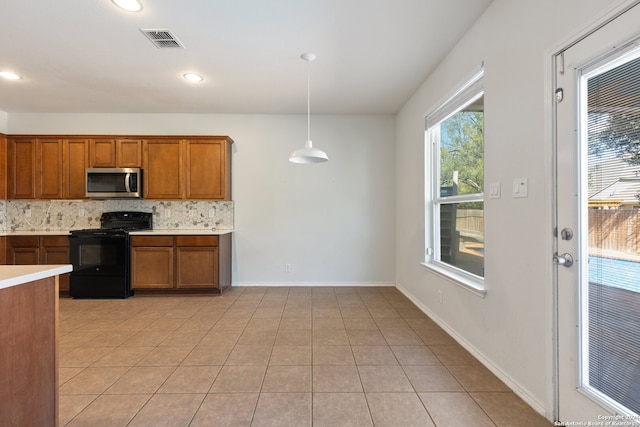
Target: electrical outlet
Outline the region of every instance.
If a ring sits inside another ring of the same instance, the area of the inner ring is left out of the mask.
[[[215,216],[215,209],[211,208],[213,209],[209,209],[209,218],[214,218]]]
[[[25,217],[30,218],[32,214],[31,209],[25,209],[24,213]]]
[[[171,218],[171,211],[170,209],[166,209],[164,212],[164,217],[167,218]]]
[[[194,214],[193,210],[189,210],[188,212],[188,216],[189,218],[193,218]]]
[[[287,263],[286,265],[285,263],[285,272],[291,272],[292,270],[291,264]]]
[[[80,208],[78,211],[78,216],[80,217],[84,217],[85,215],[85,210],[84,208]]]

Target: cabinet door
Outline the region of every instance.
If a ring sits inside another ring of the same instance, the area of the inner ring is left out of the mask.
[[[176,247],[176,288],[217,288],[218,284],[218,247]]]
[[[133,247],[131,250],[131,289],[162,289],[173,288],[174,280],[174,272],[173,268],[174,262],[173,251],[173,247]]]
[[[125,168],[142,167],[142,140],[134,139],[118,139],[116,143],[116,166]]]
[[[170,139],[154,139],[144,141],[144,157],[143,166],[145,175],[144,178],[145,198],[156,199],[178,199],[182,198],[182,173],[181,144],[180,140]]]
[[[85,175],[86,169],[89,165],[89,140],[85,139],[66,139],[64,143],[63,158],[63,197],[66,199],[79,199],[86,198],[86,180]]]
[[[36,139],[30,138],[11,138],[8,142],[8,157],[7,161],[8,165],[8,178],[8,199],[36,199]]]
[[[190,140],[185,142],[185,169],[186,199],[224,199],[228,198],[226,190],[227,186],[226,161],[226,140]]]
[[[59,264],[70,264],[69,253],[69,243],[68,236],[42,236],[40,243],[40,264],[46,265]],[[59,275],[59,291],[69,291],[69,273]]]
[[[90,163],[91,167],[116,167],[116,139],[92,139],[90,145]]]
[[[38,199],[61,199],[63,191],[62,177],[63,165],[63,139],[38,139],[37,167],[36,169],[38,179],[36,187],[36,195]]]
[[[39,251],[39,237],[35,236],[9,236],[7,239],[7,263],[11,265],[38,265],[40,260]]]

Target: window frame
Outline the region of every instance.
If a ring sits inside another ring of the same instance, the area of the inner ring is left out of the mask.
[[[428,269],[435,272],[444,278],[483,298],[486,294],[485,282],[484,278],[440,260],[440,206],[468,202],[483,202],[483,211],[485,211],[485,201],[484,192],[478,193],[448,196],[440,196],[440,124],[484,95],[484,70],[482,66],[479,71],[475,72],[470,78],[425,117],[425,243],[425,259],[421,264]],[[484,148],[483,150],[483,164],[484,162]]]

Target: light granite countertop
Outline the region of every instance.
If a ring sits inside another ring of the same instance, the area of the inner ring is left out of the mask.
[[[196,229],[171,229],[159,230],[155,229],[151,230],[133,231],[129,234],[133,236],[140,235],[204,235],[222,235],[231,233],[235,230],[224,229],[226,230],[216,230],[204,229],[200,230]]]

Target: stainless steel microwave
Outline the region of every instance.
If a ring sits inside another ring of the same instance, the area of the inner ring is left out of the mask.
[[[142,170],[139,168],[86,168],[86,196],[92,198],[98,198],[102,199],[109,198],[141,198],[143,193],[142,180]]]

